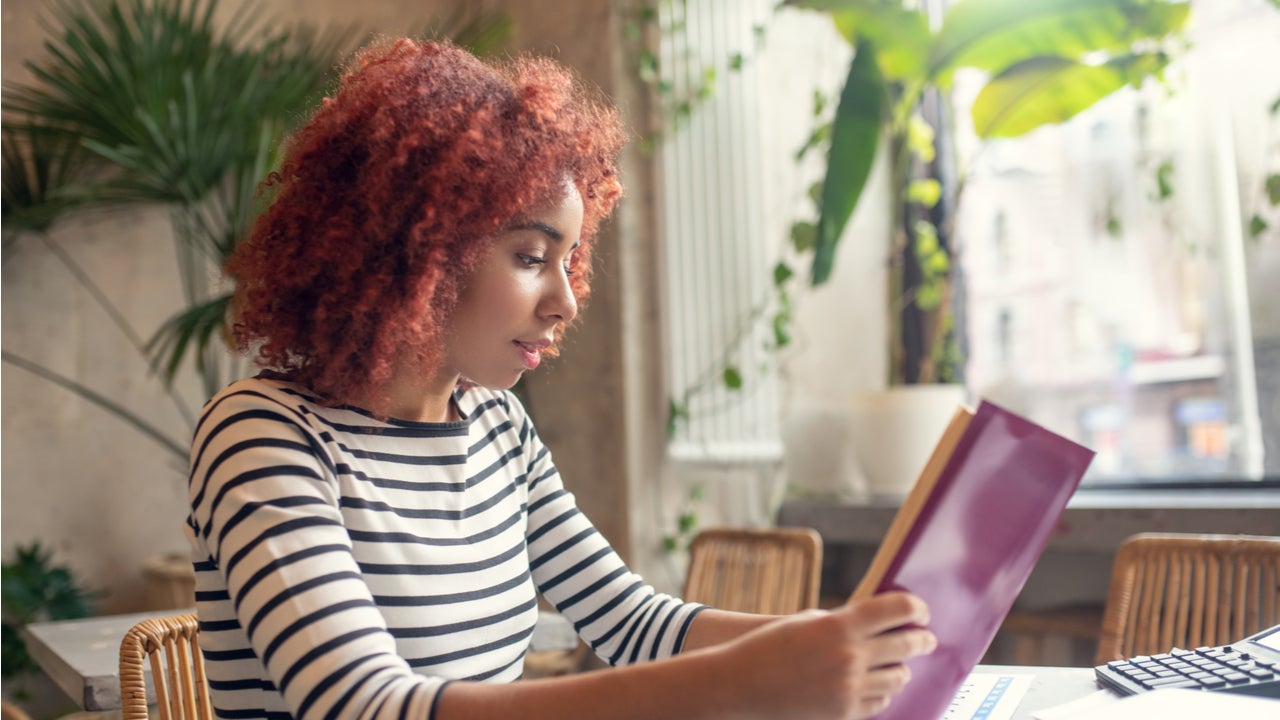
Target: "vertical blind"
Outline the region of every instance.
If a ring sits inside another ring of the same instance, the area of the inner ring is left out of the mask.
[[[692,106],[687,116],[671,115],[659,149],[661,219],[664,241],[665,311],[670,392],[678,404],[687,401],[687,416],[679,419],[669,445],[670,455],[677,460],[738,461],[772,460],[781,457],[776,373],[766,313],[757,311],[770,299],[771,268],[779,241],[766,233],[767,156],[760,120],[762,104],[767,101],[753,58],[774,10],[774,0],[690,0],[662,4],[659,67],[669,104],[688,98]],[[727,366],[739,371],[743,386],[733,390],[723,379]]]

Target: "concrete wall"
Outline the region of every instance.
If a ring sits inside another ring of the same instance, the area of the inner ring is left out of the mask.
[[[38,540],[50,546],[91,586],[106,591],[100,606],[107,612],[133,611],[146,605],[140,566],[155,553],[187,551],[180,525],[185,515],[185,461],[78,397],[7,363],[3,367],[3,414],[2,551],[7,560],[16,544]],[[570,337],[564,357],[538,372],[530,383],[531,410],[572,491],[603,533],[626,555],[630,548],[628,469],[636,466],[625,439],[623,363],[623,283],[636,269],[621,270],[623,224],[636,239],[644,237],[644,214],[625,209],[602,233],[595,290],[581,329]],[[39,238],[23,237],[3,265],[3,349],[60,372],[141,414],[185,445],[192,427],[148,374],[143,360]],[[171,236],[164,210],[66,222],[51,237],[102,286],[142,336],[147,338],[180,304]],[[493,1],[464,3],[471,10],[506,11],[514,21],[511,52],[529,51],[558,58],[610,95],[622,76],[613,43],[619,5],[608,1],[539,0],[533,2]],[[393,35],[411,34],[452,13],[459,3],[442,0],[377,0],[360,4],[336,0],[275,0],[261,5],[283,18],[306,18],[308,22],[350,24]],[[22,61],[39,56],[43,34],[38,19],[47,4],[41,0],[7,0],[3,7],[3,81],[26,80]],[[189,378],[178,386],[185,403],[197,411],[205,397]],[[235,7],[235,0],[223,0],[223,12]]]

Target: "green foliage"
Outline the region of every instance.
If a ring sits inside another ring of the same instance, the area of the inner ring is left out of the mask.
[[[917,236],[921,214],[954,188],[939,188],[938,200],[922,181],[938,180],[929,175],[933,144],[915,111],[925,94],[949,90],[956,70],[968,67],[986,72],[989,78],[970,108],[975,129],[982,138],[1014,137],[1073,117],[1121,87],[1159,77],[1169,59],[1162,45],[1186,26],[1189,4],[1175,0],[969,0],[949,5],[934,31],[921,4],[880,0],[795,0],[788,5],[827,12],[840,32],[855,47],[848,78],[831,126],[826,174],[819,211],[811,273],[815,286],[829,279],[836,246],[864,190],[879,143],[888,143],[892,176],[890,217],[899,219],[900,251],[923,258],[923,287],[907,288],[901,279],[889,283],[906,301],[933,308],[933,343],[946,338],[947,291],[932,284],[931,269],[942,265],[934,256],[947,248],[911,251],[914,244],[938,238],[939,227],[931,236]],[[923,357],[938,357],[938,350],[927,341]],[[891,357],[901,357],[901,348],[891,348]],[[893,382],[902,379],[895,367]]]
[[[829,279],[839,237],[848,221],[870,174],[882,127],[883,79],[874,57],[874,48],[867,42],[858,49],[851,64],[834,122],[821,203],[822,210],[817,225],[811,280],[816,286]]]
[[[654,48],[659,38],[680,36],[686,29],[685,15],[687,8],[685,2],[671,3],[667,0],[640,1],[628,14],[622,33],[632,59],[633,71],[643,84],[652,89],[659,109],[660,122],[645,131],[639,145],[642,153],[651,154],[663,137],[687,123],[697,108],[713,97],[721,67],[714,64],[702,68],[696,76],[686,77],[679,86],[662,77],[661,60]],[[751,58],[747,51],[736,51],[723,60],[723,69],[733,72],[740,71]],[[764,42],[765,27],[755,26],[753,32],[755,50]],[[658,5],[659,1],[668,3],[670,11],[665,24]]]
[[[1157,199],[1161,201],[1166,200],[1172,196],[1174,192],[1173,179],[1175,168],[1172,160],[1164,160],[1157,168],[1156,174],[1157,192]]]
[[[1267,222],[1260,214],[1253,214],[1250,219],[1248,231],[1250,239],[1257,239],[1270,227]]]
[[[676,527],[670,532],[664,535],[661,542],[663,551],[669,554],[686,551],[700,527],[700,520],[698,509],[704,497],[704,487],[700,484],[694,484],[689,488],[687,496],[676,518]]]
[[[0,661],[3,677],[7,679],[21,673],[39,669],[27,652],[20,631],[31,622],[84,618],[94,614],[94,602],[99,594],[81,586],[69,568],[54,563],[52,552],[37,541],[15,547],[15,557],[0,568],[0,606],[3,610],[3,646]]]

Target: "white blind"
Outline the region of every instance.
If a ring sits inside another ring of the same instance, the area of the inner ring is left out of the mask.
[[[765,348],[771,337],[770,312],[753,318],[753,311],[770,298],[771,271],[779,241],[767,235],[768,156],[760,123],[761,103],[767,101],[754,60],[761,37],[773,14],[774,0],[689,0],[685,3],[662,3],[659,68],[673,98],[687,98],[705,85],[709,91],[693,102],[692,113],[669,128],[660,145],[661,190],[669,378],[672,395],[679,401],[690,388],[700,388],[687,399],[688,417],[681,419],[668,447],[672,458],[683,460],[738,461],[780,459],[777,381],[773,353]],[[730,390],[720,378],[727,363],[742,372],[743,388]]]

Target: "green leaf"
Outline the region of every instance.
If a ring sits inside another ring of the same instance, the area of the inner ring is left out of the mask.
[[[968,0],[950,6],[932,46],[928,64],[928,75],[946,87],[955,68],[972,67],[995,73],[1040,56],[1051,56],[1078,60],[1091,53],[1128,53],[1139,41],[1164,38],[1185,28],[1191,4],[1175,0]]]
[[[832,125],[828,122],[817,125],[811,132],[804,143],[794,156],[795,161],[799,162],[813,149],[820,146],[829,139]]]
[[[788,264],[783,261],[779,261],[774,268],[773,276],[775,288],[783,285],[795,274]]]
[[[933,311],[940,307],[943,295],[941,284],[928,284],[917,287],[914,303],[921,310],[927,312]]]
[[[646,83],[653,83],[658,77],[659,73],[657,56],[649,49],[642,49],[638,59],[638,75],[641,80]]]
[[[684,512],[679,515],[678,520],[678,530],[681,535],[686,535],[693,531],[698,526],[698,517],[696,513],[692,512]]]
[[[824,181],[820,180],[811,184],[806,191],[806,195],[816,207],[820,208],[822,203],[822,195],[824,188]]]
[[[812,285],[820,285],[829,278],[838,242],[869,177],[881,133],[885,93],[884,82],[873,59],[871,43],[863,42],[852,60],[836,113],[823,188],[812,270]]]
[[[772,325],[774,345],[775,349],[779,349],[789,346],[793,340],[789,329],[790,319],[790,315],[785,313],[778,313],[773,318]]]
[[[1250,239],[1256,239],[1262,235],[1269,227],[1267,221],[1259,215],[1255,214],[1250,218],[1249,229],[1249,235]]]
[[[667,437],[670,438],[674,437],[681,419],[686,419],[689,417],[687,405],[672,398],[669,402],[667,421]]]
[[[1064,122],[1126,84],[1125,76],[1109,65],[1097,66],[1085,65],[1069,59],[1043,57],[1019,63],[992,79],[976,96],[971,109],[975,132],[982,138],[1017,137],[1044,125]]]
[[[1165,160],[1157,168],[1156,175],[1158,199],[1163,201],[1172,196],[1174,191],[1172,180],[1174,170],[1174,166],[1172,160]]]
[[[722,380],[724,384],[728,389],[735,390],[741,389],[743,385],[743,379],[740,370],[734,366],[727,366],[722,373]]]
[[[1269,203],[1273,206],[1280,205],[1280,173],[1274,173],[1267,176],[1264,182],[1264,186],[1266,191]]]
[[[936,155],[935,144],[935,129],[918,114],[913,114],[908,122],[907,133],[907,145],[910,151],[914,154],[924,163],[931,163]]]
[[[791,225],[790,237],[793,248],[798,252],[805,252],[812,249],[816,244],[817,226],[813,223],[805,221],[797,221]]]
[[[934,207],[941,197],[941,184],[937,179],[927,178],[912,181],[909,185],[907,191],[907,199],[911,202],[917,203],[925,207]]]
[[[837,29],[856,49],[864,39],[875,43],[875,53],[882,75],[891,80],[915,79],[922,74],[932,38],[927,18],[922,11],[907,9],[896,3],[889,4],[872,0],[852,0],[829,2],[810,0],[796,5],[830,12]]]
[[[1108,235],[1114,239],[1119,239],[1123,234],[1123,226],[1116,214],[1112,213],[1107,216],[1105,228]]]
[[[147,343],[147,349],[155,366],[159,368],[166,384],[172,383],[188,351],[193,349],[197,369],[204,371],[206,352],[213,338],[221,338],[220,334],[224,329],[227,310],[231,297],[229,293],[209,300],[194,303],[167,320]]]

